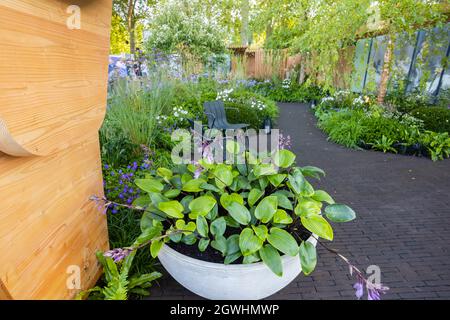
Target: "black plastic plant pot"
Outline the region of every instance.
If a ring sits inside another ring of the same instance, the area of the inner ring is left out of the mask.
[[[370,150],[372,149],[372,145],[366,143],[362,140],[360,140],[357,145],[359,145],[357,146],[363,149]]]
[[[397,142],[393,144],[392,147],[396,149],[399,154],[405,155],[407,150],[407,146],[403,143]]]

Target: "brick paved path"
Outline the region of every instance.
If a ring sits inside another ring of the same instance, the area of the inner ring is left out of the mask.
[[[317,165],[328,173],[316,186],[328,191],[338,201],[349,205],[357,212],[357,220],[346,224],[334,224],[335,239],[330,246],[337,249],[362,270],[371,265],[378,265],[382,272],[382,282],[392,288],[383,299],[450,299],[450,159],[435,163],[428,159],[368,151],[351,150],[327,141],[325,135],[315,127],[316,120],[305,104],[280,104],[281,113],[279,123],[284,133],[291,135],[298,165]],[[354,299],[353,280],[349,277],[347,268],[342,262],[322,248],[318,248],[319,261],[314,273],[310,277],[300,276],[287,287],[269,298],[276,299]],[[152,291],[151,299],[199,299],[167,276]]]

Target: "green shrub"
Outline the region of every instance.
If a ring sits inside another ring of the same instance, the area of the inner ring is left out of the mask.
[[[439,107],[423,107],[415,109],[411,113],[411,115],[419,119],[423,120],[425,129],[432,131],[439,132],[445,132],[450,133],[450,109]]]
[[[329,135],[329,139],[334,142],[352,148],[357,148],[362,135],[364,131],[364,126],[361,124],[365,114],[361,111],[343,110],[339,112],[334,112],[324,113],[319,120],[318,127],[323,130]]]
[[[361,135],[361,140],[368,144],[375,143],[383,138],[383,136],[395,142],[401,141],[403,136],[403,131],[408,129],[407,127],[401,124],[397,119],[387,118],[383,116],[378,117],[363,117],[361,120],[361,125],[364,127],[363,132]]]

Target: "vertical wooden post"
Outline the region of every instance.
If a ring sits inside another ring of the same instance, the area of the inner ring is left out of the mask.
[[[0,5],[0,236],[0,299],[71,299],[78,291],[94,285],[101,271],[95,257],[95,251],[108,249],[106,218],[89,199],[94,194],[101,196],[103,191],[98,133],[106,111],[108,58],[112,0],[1,0]]]

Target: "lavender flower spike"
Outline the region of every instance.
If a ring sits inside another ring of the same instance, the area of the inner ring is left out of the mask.
[[[117,248],[105,252],[103,255],[106,257],[108,257],[112,258],[115,263],[116,263],[126,258],[132,251],[131,249],[127,248]]]

